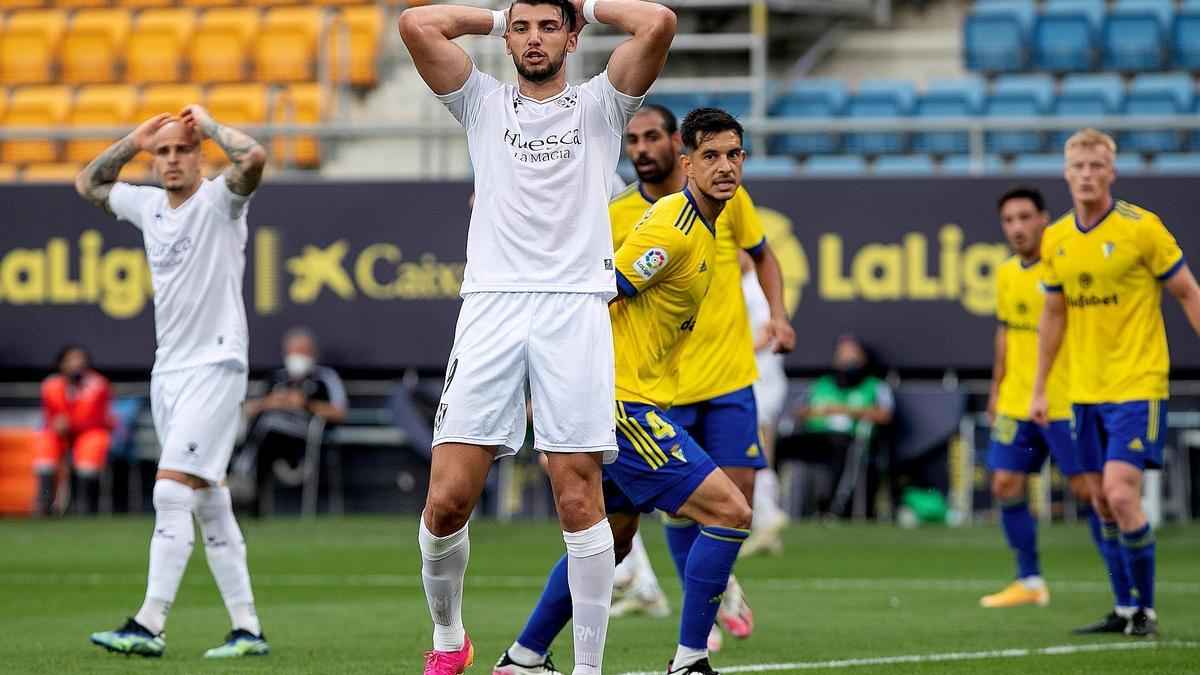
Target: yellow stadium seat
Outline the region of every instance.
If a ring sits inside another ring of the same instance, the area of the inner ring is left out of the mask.
[[[50,4],[55,7],[65,9],[92,8],[103,7],[109,4],[108,0],[52,0]]]
[[[135,8],[171,7],[175,4],[172,0],[116,0],[114,5]]]
[[[143,88],[141,98],[134,111],[133,124],[138,124],[163,112],[173,115],[178,115],[185,106],[191,104],[204,104],[204,90],[200,85],[184,84],[172,84],[170,85],[148,85]]]
[[[63,38],[60,50],[60,65],[61,81],[68,83],[102,83],[115,81],[120,60],[131,23],[131,11],[123,8],[82,9],[75,13]]]
[[[237,82],[246,80],[246,60],[251,41],[257,39],[260,22],[260,11],[253,8],[219,8],[206,10],[203,14],[190,46],[191,80],[205,82]]]
[[[17,167],[12,164],[0,164],[0,183],[12,183],[17,179],[18,171]]]
[[[231,7],[243,4],[240,0],[179,0],[181,5],[189,7]]]
[[[118,176],[118,180],[125,182],[138,183],[145,183],[153,180],[153,176],[150,163],[147,154],[140,154],[124,166]]]
[[[302,0],[245,0],[245,4],[253,6],[275,7],[300,4]]]
[[[214,118],[222,123],[234,126],[256,125],[266,122],[269,103],[269,92],[266,85],[257,83],[245,84],[213,85],[209,90],[206,107]]]
[[[67,14],[59,10],[34,10],[13,12],[9,16],[0,37],[0,84],[45,84],[53,81],[55,62],[59,44],[66,27]]]
[[[255,79],[266,82],[301,82],[316,80],[316,58],[318,37],[321,31],[325,9],[316,7],[281,7],[267,11],[259,37],[254,44]]]
[[[20,181],[28,183],[73,183],[76,176],[82,169],[84,165],[77,163],[31,163],[25,165],[20,175]]]
[[[0,12],[17,9],[34,9],[43,7],[45,4],[44,0],[0,0]]]
[[[383,9],[374,5],[344,7],[335,20],[332,38],[333,42],[334,65],[337,81],[347,81],[353,85],[361,87],[371,87],[378,83],[378,57],[383,19]]]
[[[18,88],[12,91],[4,114],[3,125],[9,127],[15,126],[48,127],[61,126],[65,120],[71,97],[70,90],[67,86],[31,86]],[[17,163],[38,162],[53,162],[58,160],[58,143],[49,139],[31,139],[27,140],[7,140],[0,151],[0,161]]]
[[[148,9],[140,12],[128,40],[125,55],[126,67],[125,76],[126,81],[141,83],[162,82],[176,82],[182,79],[184,57],[196,24],[195,10],[167,8],[162,9]]]
[[[276,99],[272,116],[274,122],[280,124],[302,124],[319,122],[324,119],[326,112],[330,106],[329,96],[320,85],[314,83],[288,84]],[[321,163],[321,150],[318,138],[305,136],[279,136],[272,144],[271,156],[277,163],[313,169]]]
[[[138,98],[136,87],[132,85],[92,85],[79,88],[67,119],[67,123],[72,126],[120,126],[133,128],[133,114]],[[69,162],[89,162],[119,138],[119,135],[93,138],[79,138],[68,140],[65,149],[65,160]]]

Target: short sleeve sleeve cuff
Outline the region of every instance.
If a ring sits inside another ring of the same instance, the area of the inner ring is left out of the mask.
[[[1166,281],[1182,268],[1186,263],[1186,259],[1182,256],[1164,272],[1158,275],[1157,278],[1160,281]]]
[[[623,273],[618,270],[616,273],[616,283],[619,290],[625,295],[629,297],[635,297],[638,291],[630,281],[625,277]]]
[[[1042,287],[1046,292],[1055,293],[1059,293],[1063,292],[1063,285],[1054,285],[1042,282]]]
[[[744,250],[753,257],[757,257],[761,254],[765,247],[767,242],[765,235],[757,244],[746,248]]]

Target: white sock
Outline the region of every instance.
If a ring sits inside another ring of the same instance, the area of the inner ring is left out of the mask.
[[[761,469],[756,474],[753,495],[753,510],[755,515],[753,526],[758,527],[778,521],[785,514],[780,504],[780,494],[778,480],[774,471],[770,469]]]
[[[693,649],[682,645],[678,645],[676,654],[671,665],[672,670],[678,670],[679,668],[693,664],[704,658],[708,657],[708,649]]]
[[[508,655],[512,661],[522,666],[529,667],[540,665],[545,662],[545,655],[525,647],[518,642],[514,642],[512,646],[507,651]]]
[[[427,529],[422,515],[418,538],[422,554],[422,576],[430,613],[434,624],[433,645],[435,651],[456,652],[463,648],[465,640],[465,630],[462,622],[461,609],[463,585],[469,556],[469,542],[467,524],[460,530],[444,537],[436,537]]]
[[[1020,583],[1027,589],[1032,590],[1040,590],[1045,584],[1043,577],[1036,575],[1032,575],[1020,579]]]
[[[610,525],[606,518],[580,532],[563,532],[568,555],[568,581],[572,595],[575,667],[571,675],[600,675],[609,614],[615,564],[614,543]]]
[[[150,544],[147,589],[144,604],[135,617],[136,621],[156,635],[162,632],[191,554],[194,542],[194,527],[192,519],[192,489],[176,480],[156,480],[153,490],[152,502],[155,509],[155,521],[154,530]]]
[[[233,628],[246,630],[255,635],[261,635],[261,627],[254,606],[254,600],[247,563],[245,540],[234,516],[229,488],[221,487],[193,490],[193,509],[200,526],[207,562],[220,591],[230,617]]]
[[[633,566],[635,575],[633,592],[640,597],[647,599],[653,599],[661,593],[661,588],[656,575],[647,554],[639,531],[634,536],[631,550],[624,562],[629,563]]]
[[[1137,608],[1136,606],[1127,606],[1115,605],[1114,611],[1120,618],[1131,619],[1136,612]]]

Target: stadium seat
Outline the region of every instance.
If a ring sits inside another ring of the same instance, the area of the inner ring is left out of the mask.
[[[848,96],[844,81],[833,79],[814,79],[795,82],[773,106],[772,115],[779,117],[792,117],[806,119],[833,117],[842,114]],[[792,154],[803,155],[834,152],[837,144],[837,135],[830,133],[783,134],[776,138],[772,152],[776,154]]]
[[[79,10],[75,12],[60,46],[60,77],[64,83],[105,83],[115,81],[131,23],[131,11],[121,8]]]
[[[326,8],[307,7],[279,7],[267,11],[258,37],[253,43],[254,69],[256,80],[272,82],[305,82],[317,79],[316,64],[317,44],[327,25],[325,18]]]
[[[0,12],[19,9],[37,9],[45,6],[44,0],[0,0]]]
[[[1125,115],[1149,117],[1185,114],[1191,110],[1195,96],[1195,84],[1193,78],[1187,73],[1148,73],[1134,77],[1126,97]],[[1124,133],[1120,145],[1122,149],[1144,153],[1177,152],[1183,149],[1183,134],[1174,130],[1132,130]]]
[[[210,87],[206,99],[206,106],[212,116],[216,119],[234,126],[260,125],[266,122],[269,105],[269,91],[267,85],[259,83],[215,85]]]
[[[865,175],[867,165],[865,157],[858,155],[816,155],[808,158],[804,167],[804,173],[809,176],[818,177],[825,177],[855,175]]]
[[[911,82],[898,80],[866,80],[861,83],[846,105],[846,116],[851,118],[868,119],[902,117],[910,115],[913,107],[914,93]],[[904,134],[893,132],[863,132],[847,134],[844,143],[845,151],[872,154],[886,154],[904,152],[906,141]]]
[[[247,58],[251,42],[256,39],[260,25],[260,10],[253,8],[239,8],[208,9],[203,13],[188,50],[190,66],[190,80],[202,82],[238,82],[247,80]]]
[[[180,4],[184,6],[201,8],[216,7],[234,7],[243,4],[238,0],[180,0]]]
[[[964,117],[977,115],[981,110],[985,87],[983,80],[978,78],[938,80],[931,81],[924,94],[917,100],[914,110],[915,116],[925,118]],[[969,150],[969,135],[965,132],[920,132],[913,135],[913,150],[938,154],[963,153]]]
[[[54,0],[48,4],[54,7],[62,9],[95,8],[105,7],[109,4],[109,0]]]
[[[1072,72],[1093,70],[1098,60],[1096,47],[1104,14],[1103,0],[1050,0],[1035,23],[1033,35],[1034,65],[1036,69],[1057,72]]]
[[[12,12],[8,17],[0,37],[0,82],[6,85],[25,84],[43,84],[52,82],[59,44],[66,27],[67,13],[56,9]]]
[[[134,113],[134,123],[138,124],[160,113],[178,114],[187,104],[201,104],[205,103],[203,89],[200,85],[184,84],[167,84],[165,85],[148,85],[143,88],[142,95]]]
[[[11,183],[16,181],[19,172],[16,165],[4,163],[0,163],[0,183]]]
[[[1048,110],[1054,90],[1054,78],[1045,74],[1009,75],[997,77],[985,106],[985,115],[989,117],[1030,117],[1042,115]],[[985,148],[990,152],[1011,153],[1041,152],[1044,141],[1044,133],[1037,131],[1015,131],[990,131],[985,136]]]
[[[711,97],[706,94],[696,93],[665,93],[661,94],[652,94],[647,97],[646,102],[664,106],[677,117],[677,122],[681,122],[685,115],[695,108],[706,107],[711,104]]]
[[[1052,105],[1052,113],[1057,117],[1080,117],[1113,115],[1121,113],[1124,96],[1124,83],[1121,76],[1115,73],[1098,73],[1094,74],[1072,74],[1064,78],[1058,95]],[[1059,150],[1073,131],[1055,131],[1050,133],[1050,150]]]
[[[1104,23],[1102,37],[1103,51],[1102,63],[1105,69],[1124,71],[1152,71],[1165,69],[1170,53],[1168,38],[1174,14],[1174,0],[1118,0]]]
[[[379,52],[382,37],[383,9],[376,5],[346,6],[336,15],[333,36],[337,58],[335,65],[337,72],[336,81],[347,81],[354,86],[363,87],[371,87],[377,84]]]
[[[940,168],[942,175],[964,176],[973,174],[973,161],[971,156],[963,154],[944,157]],[[984,154],[982,170],[984,174],[997,174],[1004,171],[1004,162],[999,156],[992,154]]]
[[[287,84],[275,102],[272,118],[275,123],[315,123],[323,120],[328,104],[328,95],[315,83]],[[273,147],[271,154],[275,161],[284,164],[292,164],[304,168],[313,168],[319,165],[321,160],[321,150],[319,141],[316,137],[299,136],[287,138],[281,136],[272,143]]]
[[[133,126],[133,114],[137,99],[137,92],[134,85],[94,85],[81,87],[77,92],[66,121],[70,126]],[[118,139],[114,136],[84,139],[80,138],[67,140],[65,151],[65,161],[88,163]]]
[[[174,0],[115,0],[115,5],[118,6],[142,9],[147,8],[170,7],[175,4]]]
[[[1167,174],[1187,174],[1200,176],[1200,153],[1162,153],[1155,156],[1151,161],[1150,166],[1153,172]]]
[[[748,92],[722,92],[714,95],[710,104],[714,107],[722,109],[737,118],[744,119],[750,116],[751,108],[751,94]]]
[[[134,27],[127,42],[125,57],[126,64],[125,79],[130,82],[141,83],[163,83],[180,81],[183,75],[184,60],[189,42],[196,26],[195,10],[187,9],[165,8],[144,10],[138,14]]]
[[[1015,157],[1010,168],[1010,173],[1024,175],[1053,176],[1059,176],[1063,174],[1064,166],[1064,158],[1062,153],[1046,153],[1042,154],[1022,154]]]
[[[1002,1],[978,2],[964,20],[964,59],[969,69],[990,73],[1023,71],[1029,63],[1028,45],[1035,12],[1032,0],[1012,0]]]
[[[743,177],[748,178],[783,178],[796,176],[798,167],[795,159],[791,157],[774,155],[775,156],[751,157],[746,160],[743,167]]]
[[[926,177],[934,174],[935,164],[931,155],[921,154],[917,155],[901,155],[881,156],[876,159],[872,168],[872,173],[881,176],[906,177]]]
[[[3,119],[3,126],[57,127],[64,123],[70,102],[71,94],[69,87],[50,85],[21,87],[11,91]],[[16,163],[41,162],[54,162],[58,160],[58,142],[43,139],[7,140],[0,151],[0,161]]]
[[[82,169],[85,164],[77,163],[29,163],[24,166],[20,176],[21,182],[32,183],[73,183],[76,176]]]
[[[1185,0],[1174,22],[1172,31],[1173,63],[1175,68],[1196,71],[1200,71],[1200,0]]]
[[[1114,163],[1117,171],[1118,175],[1138,175],[1146,172],[1146,163],[1141,155],[1127,152],[1118,152]]]

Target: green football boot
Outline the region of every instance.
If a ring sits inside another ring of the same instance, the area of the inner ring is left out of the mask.
[[[93,633],[90,637],[91,642],[112,652],[129,655],[134,654],[147,657],[159,657],[163,654],[165,643],[162,635],[154,635],[147,629],[138,623],[131,617],[117,630]]]
[[[204,658],[208,659],[235,658],[247,656],[264,656],[270,653],[270,649],[264,635],[255,635],[244,629],[236,629],[229,634],[224,645],[205,651]]]

